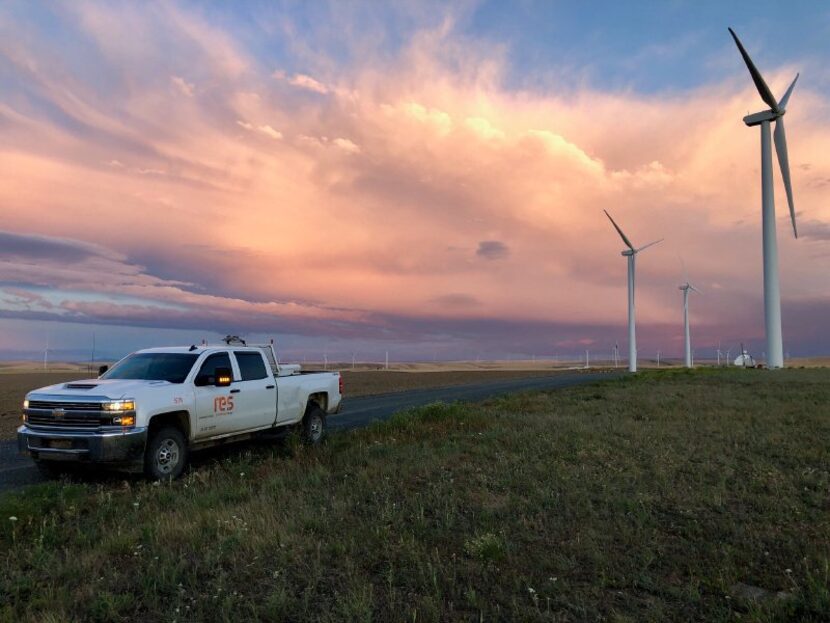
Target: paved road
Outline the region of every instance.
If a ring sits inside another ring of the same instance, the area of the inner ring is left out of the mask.
[[[340,415],[329,418],[329,427],[333,430],[348,430],[364,426],[374,421],[384,420],[402,409],[426,405],[434,402],[477,401],[508,393],[520,391],[558,389],[622,376],[617,373],[577,373],[561,373],[547,377],[536,377],[501,380],[439,388],[429,388],[372,396],[345,398]],[[17,454],[16,441],[4,441],[0,442],[0,491],[11,489],[39,482],[43,479],[28,457]]]

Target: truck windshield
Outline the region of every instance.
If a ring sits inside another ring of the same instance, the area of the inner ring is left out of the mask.
[[[197,354],[183,353],[137,353],[129,356],[118,363],[100,378],[105,379],[163,380],[172,383],[183,383],[198,356]]]

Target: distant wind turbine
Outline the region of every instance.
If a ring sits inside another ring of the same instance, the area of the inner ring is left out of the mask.
[[[662,241],[662,239],[650,243],[636,249],[607,211],[603,210],[620,236],[624,243],[628,248],[620,253],[628,259],[628,321],[629,343],[629,372],[637,372],[637,357],[635,321],[635,262],[636,254]]]
[[[770,137],[770,122],[775,121],[774,141],[780,169],[787,197],[794,236],[798,238],[783,116],[799,75],[797,74],[779,102],[776,99],[733,30],[728,28],[747,67],[761,98],[771,109],[749,115],[742,119],[747,126],[761,126],[762,225],[765,323],[768,359],[767,364],[769,368],[780,368],[784,366],[778,260]]]
[[[683,311],[684,333],[685,356],[684,361],[686,368],[693,368],[692,353],[690,335],[689,308],[688,302],[690,290],[699,293],[701,292],[690,284],[685,268],[685,264],[681,258],[681,263],[683,267],[685,282],[678,287],[683,293]]]

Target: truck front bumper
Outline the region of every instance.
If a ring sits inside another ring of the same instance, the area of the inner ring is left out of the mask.
[[[147,429],[143,427],[122,431],[93,432],[89,431],[74,431],[34,430],[24,425],[18,428],[17,435],[19,451],[37,460],[51,460],[124,464],[132,464],[142,462],[147,438]]]

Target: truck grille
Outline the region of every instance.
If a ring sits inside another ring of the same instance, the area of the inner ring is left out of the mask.
[[[32,428],[95,430],[103,426],[111,425],[112,414],[103,412],[101,402],[88,402],[49,400],[30,400],[28,407],[25,411],[27,418],[27,425]]]
[[[102,418],[99,416],[87,416],[76,414],[67,414],[61,417],[55,417],[49,412],[36,414],[30,413],[27,417],[27,426],[34,428],[60,428],[73,429],[94,430],[110,423],[110,418]]]

